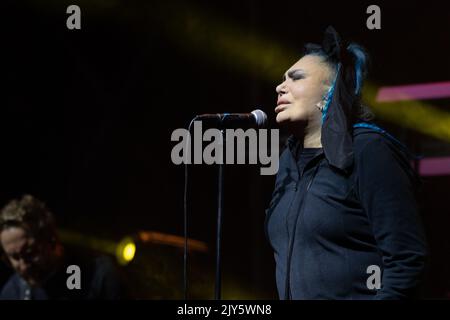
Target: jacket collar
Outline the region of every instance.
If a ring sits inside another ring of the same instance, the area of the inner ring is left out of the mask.
[[[296,155],[298,154],[302,151],[303,147],[303,146],[299,141],[294,135],[292,135],[288,137],[288,138],[285,145],[289,149],[290,157],[290,166],[296,169],[295,172],[297,175],[296,179],[297,178],[303,176],[303,173],[309,168],[318,162],[318,159],[320,159],[324,157],[324,153],[323,148],[320,148],[313,158],[305,165],[302,172],[299,172],[297,163],[300,159],[296,159]]]

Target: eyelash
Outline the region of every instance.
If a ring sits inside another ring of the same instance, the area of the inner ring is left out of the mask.
[[[304,75],[291,75],[293,76],[289,76],[290,79],[294,81],[299,80],[304,78]],[[283,82],[287,79],[285,78],[283,78],[282,81]]]
[[[287,76],[289,77],[287,78],[289,78],[294,81],[299,80],[304,78],[306,77],[302,74],[291,74]],[[285,82],[286,81],[286,77],[283,77],[282,80],[282,82]]]

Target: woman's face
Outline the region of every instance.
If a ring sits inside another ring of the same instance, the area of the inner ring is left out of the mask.
[[[306,123],[310,122],[314,122],[320,123],[322,115],[316,104],[323,103],[323,97],[329,89],[332,75],[332,71],[328,65],[322,61],[322,57],[311,55],[306,55],[293,65],[286,73],[283,78],[283,82],[275,88],[278,95],[277,107],[275,109],[277,123],[282,124],[282,123],[289,124],[302,122]]]

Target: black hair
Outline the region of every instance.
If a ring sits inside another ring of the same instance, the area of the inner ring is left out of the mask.
[[[353,118],[365,121],[372,121],[375,117],[369,107],[361,103],[361,97],[363,85],[368,73],[370,62],[370,58],[368,52],[360,45],[355,43],[351,43],[347,46],[346,50],[351,61],[350,65],[349,72],[353,73],[350,77],[354,80],[350,82],[356,97],[356,100],[353,106]],[[337,63],[329,57],[322,47],[318,45],[309,43],[304,46],[303,56],[312,55],[321,57],[323,62],[327,64],[333,72],[333,77],[334,79],[337,71]]]

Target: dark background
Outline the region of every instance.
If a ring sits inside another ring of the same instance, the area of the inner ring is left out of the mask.
[[[150,230],[177,235],[183,232],[183,167],[171,164],[170,152],[175,143],[170,140],[173,129],[186,127],[195,114],[221,112],[248,112],[258,107],[266,111],[274,128],[275,87],[279,79],[268,77],[266,71],[239,61],[214,47],[226,30],[238,35],[268,39],[291,51],[277,66],[281,75],[299,56],[304,42],[319,42],[325,26],[332,24],[344,38],[361,43],[371,54],[374,63],[368,80],[382,86],[445,81],[449,79],[450,11],[442,1],[377,2],[382,12],[382,30],[366,29],[366,8],[373,2],[317,1],[185,1],[52,1],[3,1],[1,24],[2,34],[2,87],[0,115],[0,205],[27,192],[45,201],[55,214],[60,226],[86,234],[115,240],[141,230]],[[225,213],[223,242],[224,276],[224,297],[276,298],[273,257],[263,229],[264,211],[270,200],[275,177],[259,175],[259,167],[255,165],[230,165],[225,168]],[[450,176],[424,177],[424,186],[419,202],[427,231],[432,257],[427,292],[428,297],[449,298],[450,280],[448,274],[450,245],[448,229],[450,225],[448,202]],[[213,269],[216,205],[216,166],[191,166],[190,210],[189,231],[192,238],[206,242],[211,250],[204,257],[202,277],[193,268],[191,283],[206,286],[205,295],[212,297]],[[141,263],[141,271],[128,267],[135,278],[160,283],[140,297],[166,298],[179,294],[182,287],[180,278],[171,284],[173,292],[161,285],[169,274],[181,275],[182,251],[161,247],[139,249],[135,263]],[[377,122],[405,142],[414,152],[429,156],[450,156],[449,142],[427,136],[403,125],[380,118]],[[82,14],[82,30],[68,30],[66,9],[69,4],[79,4]],[[426,101],[443,110],[448,110],[450,99]],[[139,259],[139,253],[153,249],[148,262]],[[196,21],[199,25],[190,35],[186,21]],[[163,269],[150,267],[160,259],[166,263]]]

